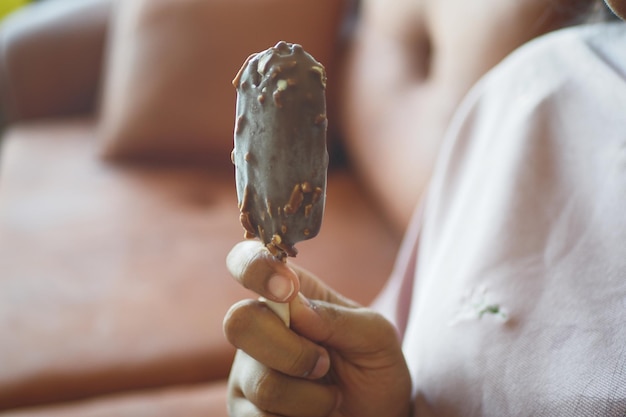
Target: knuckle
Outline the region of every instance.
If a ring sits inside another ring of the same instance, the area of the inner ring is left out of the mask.
[[[381,314],[375,311],[369,309],[365,309],[368,320],[372,325],[367,327],[370,328],[372,332],[376,332],[376,334],[371,336],[376,338],[383,342],[394,344],[397,343],[399,339],[399,335],[395,327]]]
[[[301,377],[307,377],[315,365],[314,361],[315,361],[314,355],[310,354],[309,350],[305,347],[303,343],[300,343],[296,352],[288,358],[286,360],[285,369],[285,373],[289,375]]]
[[[281,397],[282,397],[284,390],[280,388],[279,380],[274,372],[268,370],[268,371],[261,373],[258,378],[254,382],[251,391],[251,395],[250,399],[262,410],[271,410],[278,403],[282,401]]]
[[[254,308],[255,300],[242,300],[233,305],[226,314],[223,321],[223,331],[228,341],[236,347],[240,347],[240,338],[247,333],[250,328],[254,316],[249,311]]]

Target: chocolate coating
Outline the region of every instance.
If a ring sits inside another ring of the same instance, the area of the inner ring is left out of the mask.
[[[232,160],[236,167],[236,180],[241,223],[244,228],[246,238],[259,238],[274,255],[281,259],[296,255],[295,243],[315,237],[320,230],[325,204],[328,157],[326,142],[327,123],[325,94],[326,78],[325,68],[299,45],[280,41],[276,46],[250,56],[246,61],[232,83],[237,90],[237,103]]]

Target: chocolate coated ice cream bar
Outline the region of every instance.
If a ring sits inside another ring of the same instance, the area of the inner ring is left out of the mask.
[[[326,145],[327,118],[325,97],[326,75],[324,67],[299,45],[280,42],[273,47],[250,56],[232,82],[237,90],[237,101],[233,151],[231,156],[236,168],[236,181],[241,223],[245,231],[245,238],[258,237],[273,255],[283,260],[288,256],[294,256],[298,253],[294,246],[297,242],[312,238],[318,234],[321,225],[325,203],[328,156]]]

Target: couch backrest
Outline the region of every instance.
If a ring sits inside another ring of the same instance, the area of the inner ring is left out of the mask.
[[[112,0],[86,0],[76,1],[59,0],[32,3],[3,20],[0,25],[0,109],[7,123],[39,118],[46,118],[94,112],[98,91],[104,47]]]

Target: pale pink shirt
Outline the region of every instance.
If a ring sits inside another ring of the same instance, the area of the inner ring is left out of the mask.
[[[626,23],[580,26],[551,34],[522,47],[482,79],[469,94],[453,119],[425,202],[410,227],[390,282],[374,305],[398,326],[413,381],[417,417],[527,416],[626,416]]]

